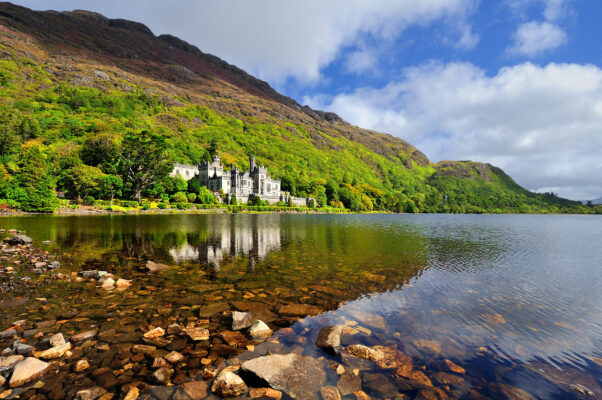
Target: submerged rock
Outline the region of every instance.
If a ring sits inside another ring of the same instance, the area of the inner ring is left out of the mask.
[[[252,388],[249,394],[251,398],[267,399],[280,400],[282,396],[282,392],[279,391],[271,388]]]
[[[95,337],[98,331],[96,330],[91,330],[83,332],[73,335],[69,338],[70,342],[75,343],[80,342],[91,339]]]
[[[144,338],[149,339],[154,339],[163,336],[165,333],[164,329],[160,327],[158,327],[146,332],[143,336]]]
[[[253,317],[251,313],[247,312],[233,311],[232,316],[232,330],[238,330],[250,327],[253,321]]]
[[[154,262],[149,260],[146,264],[146,267],[149,272],[156,272],[169,268],[168,266],[163,264],[157,263]]]
[[[93,400],[97,399],[106,394],[107,394],[107,390],[101,387],[97,386],[95,387],[94,387],[78,391],[75,398],[78,400]]]
[[[18,387],[28,382],[41,376],[46,372],[50,365],[47,363],[32,357],[28,357],[28,358],[22,361],[15,365],[13,373],[10,380],[9,385],[11,388]]]
[[[11,245],[20,245],[31,244],[33,240],[29,237],[25,235],[21,234],[18,234],[11,237],[8,242]]]
[[[245,374],[268,384],[271,388],[279,390],[285,393],[293,399],[308,399],[317,397],[317,392],[321,389],[326,378],[326,374],[321,362],[309,356],[302,356],[292,353],[285,355],[271,355],[260,357],[244,362],[241,366],[241,374]]]
[[[340,348],[341,342],[341,337],[343,332],[343,328],[340,324],[335,326],[331,326],[323,327],[320,330],[315,343],[317,347],[322,349],[329,353],[334,355],[338,354]]]
[[[265,340],[272,335],[273,331],[271,330],[267,324],[260,320],[255,320],[249,328],[248,333],[250,338],[256,341]]]
[[[182,387],[188,396],[193,400],[199,400],[204,399],[207,395],[207,383],[203,381],[190,381],[182,383]]]
[[[64,343],[64,344],[56,346],[46,350],[40,352],[36,352],[34,355],[38,358],[47,359],[53,359],[62,357],[67,351],[71,349],[71,343]]]
[[[359,344],[354,344],[356,345],[351,345],[347,347],[347,351],[352,355],[359,358],[376,361],[383,359],[385,355],[382,351],[377,349],[371,348],[367,346]]]
[[[319,314],[323,311],[320,307],[312,305],[306,304],[287,304],[279,309],[278,313],[282,314],[296,316],[300,317],[313,316]]]
[[[48,339],[48,344],[49,342],[50,346],[57,346],[62,345],[66,343],[64,337],[62,333],[58,333],[52,336]]]
[[[212,386],[211,391],[223,397],[232,397],[241,395],[247,392],[248,388],[247,386],[240,376],[237,375],[228,368],[226,368],[221,372],[214,381]]]

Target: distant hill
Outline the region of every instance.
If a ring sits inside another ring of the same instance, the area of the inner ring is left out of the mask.
[[[592,200],[592,204],[597,205],[602,205],[602,197]]]
[[[487,164],[469,161],[446,161],[434,163],[408,142],[390,135],[352,126],[335,114],[311,109],[275,91],[269,84],[222,60],[170,35],[155,36],[146,26],[136,22],[112,19],[87,11],[59,12],[39,12],[8,3],[0,3],[0,117],[10,142],[38,141],[50,165],[49,172],[61,191],[64,173],[83,162],[99,168],[106,174],[115,173],[104,162],[92,161],[81,154],[89,141],[117,143],[125,133],[148,129],[166,138],[174,162],[193,164],[207,158],[211,149],[217,152],[225,164],[247,169],[248,155],[255,154],[259,163],[268,166],[273,176],[283,180],[283,187],[294,194],[315,196],[321,203],[345,206],[355,210],[386,210],[412,212],[588,212],[578,203],[547,194],[534,194],[521,187],[500,169]],[[19,172],[19,149],[2,150],[0,139],[0,176],[18,178]]]

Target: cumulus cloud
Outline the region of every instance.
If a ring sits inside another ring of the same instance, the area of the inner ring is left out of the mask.
[[[513,46],[508,49],[509,54],[531,56],[535,56],[543,52],[554,49],[567,42],[567,37],[564,31],[556,25],[548,22],[543,22],[531,21],[520,25],[515,33]]]
[[[272,83],[281,82],[291,77],[303,82],[314,82],[319,81],[321,69],[331,63],[343,48],[350,45],[361,35],[368,34],[379,40],[394,40],[410,25],[424,26],[437,20],[446,19],[449,24],[464,23],[465,17],[477,4],[477,0],[399,0],[395,1],[385,0],[308,0],[297,2],[289,2],[278,0],[232,0],[227,2],[220,0],[180,0],[176,2],[165,0],[105,0],[101,2],[93,0],[17,0],[19,4],[35,8],[67,10],[78,8],[100,12],[110,17],[131,19],[144,22],[157,34],[170,33],[198,46],[201,50],[217,55]],[[364,67],[370,61],[365,54],[356,54]]]
[[[435,161],[446,159],[468,159],[489,162],[503,168],[522,185],[530,189],[553,191],[570,198],[583,199],[598,197],[602,189],[602,70],[596,66],[571,64],[552,64],[542,67],[527,63],[500,69],[495,76],[489,76],[481,69],[469,63],[429,64],[407,69],[398,79],[381,88],[360,88],[351,93],[334,96],[318,96],[306,98],[305,102],[311,106],[336,112],[344,118],[357,125],[394,134],[408,140],[416,145]]]

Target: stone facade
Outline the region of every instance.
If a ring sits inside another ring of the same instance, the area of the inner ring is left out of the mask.
[[[203,161],[197,167],[188,165],[176,164],[171,176],[179,175],[186,180],[194,178],[198,179],[201,185],[216,193],[221,190],[226,194],[228,203],[234,194],[238,202],[245,203],[253,196],[257,196],[261,199],[272,204],[279,201],[286,202],[290,199],[295,206],[305,206],[309,203],[309,199],[292,197],[286,192],[281,191],[281,181],[271,178],[266,167],[256,164],[255,157],[250,155],[249,162],[249,171],[241,171],[233,166],[229,169],[223,167],[219,156],[215,156],[211,162]]]

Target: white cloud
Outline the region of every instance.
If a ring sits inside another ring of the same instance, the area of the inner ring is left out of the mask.
[[[527,63],[501,69],[495,76],[487,76],[484,71],[469,63],[455,63],[445,64],[431,63],[418,67],[407,69],[401,78],[381,88],[362,88],[350,93],[332,97],[320,96],[305,99],[306,103],[313,107],[334,111],[352,123],[365,127],[394,134],[410,141],[436,161],[444,159],[469,159],[488,162],[501,167],[528,189],[552,190],[570,198],[583,199],[599,197],[602,193],[602,70],[596,66],[572,64],[552,64],[542,67]]]
[[[546,21],[552,22],[561,19],[569,12],[569,3],[573,0],[508,0],[507,3],[515,14],[520,17],[524,18],[529,8],[535,5],[542,7],[542,14]]]
[[[508,49],[508,53],[516,55],[535,56],[543,52],[557,48],[567,42],[567,37],[564,31],[556,25],[548,22],[542,22],[532,21],[520,25],[515,33],[513,46]]]
[[[409,26],[415,25],[424,26],[438,20],[445,20],[451,25],[464,22],[468,13],[476,7],[477,0],[370,0],[307,0],[296,2],[277,0],[227,0],[180,0],[176,2],[164,0],[106,0],[100,1],[90,0],[16,0],[20,4],[35,8],[67,10],[78,8],[100,12],[110,17],[131,19],[145,23],[157,34],[170,33],[198,46],[202,50],[216,55],[245,69],[249,72],[273,83],[282,82],[290,76],[304,82],[316,82],[321,78],[320,71],[334,60],[342,49],[351,45],[359,36],[368,34],[381,41],[394,40]],[[367,66],[368,59],[364,58],[362,62]]]

